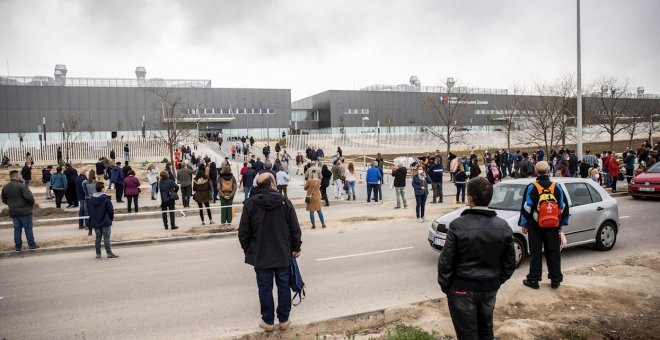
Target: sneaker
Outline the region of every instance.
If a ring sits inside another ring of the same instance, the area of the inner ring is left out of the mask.
[[[173,226],[172,225],[171,230],[175,230],[178,229],[178,226]]]
[[[102,258],[100,254],[97,254],[96,256],[96,260],[101,260]]]
[[[395,206],[394,209],[399,209],[402,207],[398,206]]]
[[[371,202],[367,202],[366,206],[367,205],[371,205]]]
[[[290,321],[285,321],[287,322],[280,322],[279,327],[280,331],[284,331],[288,329],[290,325]]]
[[[322,228],[326,228],[326,225],[324,224],[323,223]]]
[[[540,287],[538,281],[528,280],[529,279],[524,279],[523,282],[524,285],[533,289],[539,289]]]
[[[210,225],[214,225],[215,223],[215,222],[211,220],[209,223]]]
[[[205,224],[204,220],[203,222],[202,220],[201,225],[204,226]]]
[[[266,332],[273,332],[274,330],[274,325],[268,324],[261,320],[259,323],[259,327],[263,329]]]
[[[40,246],[36,245],[34,246],[29,248],[29,250],[35,250],[40,248]]]
[[[416,218],[417,222],[421,223],[424,222],[422,218],[417,218],[417,220]]]
[[[552,283],[551,281],[551,288],[554,289],[558,289],[560,286],[560,282],[553,281]]]
[[[115,259],[119,258],[119,256],[112,253],[108,255],[107,258],[110,259]]]
[[[18,255],[19,252],[20,254],[22,250],[20,249],[15,249],[15,251]]]

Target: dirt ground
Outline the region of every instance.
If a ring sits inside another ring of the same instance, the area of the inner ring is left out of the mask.
[[[660,251],[624,259],[610,260],[594,266],[587,266],[564,272],[564,282],[558,290],[552,290],[547,282],[538,290],[532,290],[523,286],[520,282],[507,282],[499,292],[495,314],[494,327],[495,335],[503,339],[660,339],[660,271]],[[247,340],[276,338],[295,339],[387,339],[388,331],[400,324],[417,326],[434,334],[436,339],[451,339],[455,337],[445,298],[403,307],[368,313],[356,317],[332,320],[304,325],[293,325],[288,331],[270,335],[259,333],[241,336],[234,339]]]

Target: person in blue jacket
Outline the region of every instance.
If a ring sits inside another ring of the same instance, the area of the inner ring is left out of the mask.
[[[378,196],[379,188],[382,182],[382,176],[380,171],[377,167],[377,162],[373,161],[371,165],[366,174],[367,192],[367,203],[370,204],[371,200],[371,196],[372,190],[376,194],[374,199],[375,203],[378,203]]]
[[[110,196],[105,193],[105,186],[103,182],[97,182],[96,187],[96,191],[88,201],[89,218],[88,221],[89,226],[94,228],[96,234],[95,247],[97,260],[101,260],[101,238],[103,237],[104,245],[108,259],[114,259],[119,257],[112,252],[110,242],[111,227],[114,217],[114,211]]]
[[[432,181],[431,177],[425,172],[423,166],[419,166],[417,170],[418,171],[417,175],[413,176],[412,181],[412,186],[414,190],[415,194],[416,202],[416,213],[417,221],[421,223],[425,221],[424,217],[424,213],[425,205],[428,194],[429,189],[429,185]]]
[[[117,162],[115,166],[111,169],[110,184],[115,184],[116,198],[116,202],[120,203],[124,201],[122,201],[124,189],[123,185],[124,183],[124,175],[121,167],[121,162]]]

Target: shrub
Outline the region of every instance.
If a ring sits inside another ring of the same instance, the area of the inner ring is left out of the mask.
[[[436,332],[430,333],[416,326],[398,324],[393,330],[388,331],[387,340],[408,340],[412,339],[417,340],[436,340]]]

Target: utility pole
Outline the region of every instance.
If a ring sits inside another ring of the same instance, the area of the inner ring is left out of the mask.
[[[583,153],[583,130],[582,104],[581,81],[581,54],[580,11],[580,0],[577,0],[577,117],[576,121],[577,143],[577,153],[578,159],[582,159]]]

